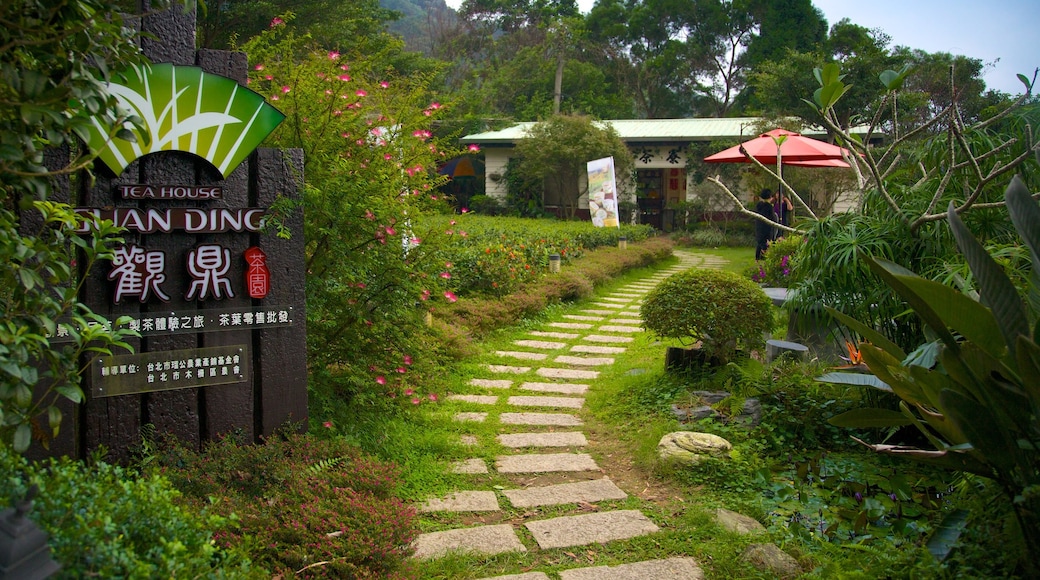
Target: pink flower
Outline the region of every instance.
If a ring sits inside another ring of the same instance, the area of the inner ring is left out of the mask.
[[[351,77],[346,74],[342,74],[338,76],[339,81],[347,82],[351,81]]]
[[[452,277],[451,276],[450,272],[445,271],[440,274],[440,277],[444,279],[449,279]]]
[[[280,100],[280,97],[277,95],[273,95],[271,98],[272,101],[276,101]]]
[[[436,394],[432,393],[431,392],[428,396],[428,398],[432,403],[432,401],[436,401],[438,400],[438,396]]]
[[[430,110],[424,110],[423,113],[426,116],[431,116],[431,114],[432,114]]]
[[[281,92],[284,94],[286,94],[290,92],[291,90],[292,89],[288,86],[282,86],[281,88]]]
[[[284,20],[278,17],[276,17],[270,22],[270,27],[273,28],[284,24]]]
[[[410,239],[413,246],[419,246],[421,243],[421,239],[417,237],[414,237]]]
[[[383,81],[379,83],[379,85],[380,87],[385,89],[389,87],[389,83],[387,81]]]
[[[470,144],[468,147],[468,151],[473,152],[478,152],[481,150],[480,149],[479,145],[475,144]]]
[[[265,80],[269,81],[273,80],[273,76],[271,75],[265,75]]]
[[[457,301],[457,296],[453,293],[449,291],[445,291],[444,296],[448,301],[453,303]]]
[[[386,234],[391,235],[395,235],[397,231],[393,228],[388,226],[385,228]]]
[[[323,426],[326,428],[332,428],[333,424],[331,421],[327,421],[323,423]]]
[[[408,388],[402,393],[406,396],[410,396],[414,395],[414,390],[410,388]]]
[[[406,368],[404,367],[398,367],[396,370],[396,372],[403,374],[407,372]]]
[[[340,57],[340,53],[336,51],[331,51],[328,53],[328,57],[331,61],[332,60],[338,59]]]
[[[388,153],[389,154],[384,154],[384,159],[386,160],[390,160],[392,159],[392,155]]]
[[[381,375],[380,375],[376,377],[376,382],[381,385],[385,385],[387,381],[385,377]]]
[[[445,265],[446,268],[452,268],[453,266],[452,262],[446,262]]]
[[[460,212],[464,214],[469,212],[468,208],[463,207],[463,208],[460,209]]]
[[[367,92],[363,90],[360,89],[356,91],[356,96],[360,97],[364,97],[367,96]]]
[[[456,225],[456,221],[453,219],[449,222],[452,226]]]
[[[438,102],[433,102],[429,105],[429,109],[435,110],[441,108],[441,104]]]
[[[414,405],[418,405],[420,404],[422,400],[420,398],[416,397],[411,399],[411,403]]]
[[[422,292],[421,297],[420,295],[421,300],[425,301],[429,299],[431,292],[428,290],[424,289]]]
[[[413,358],[409,355],[404,355],[403,360],[404,364],[409,365],[413,364]]]
[[[254,70],[258,71],[262,71],[265,68],[263,64],[257,64],[254,66]]]
[[[349,65],[345,64],[340,65],[340,69],[345,71],[348,70],[349,70]]]

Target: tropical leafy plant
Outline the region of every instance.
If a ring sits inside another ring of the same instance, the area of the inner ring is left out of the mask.
[[[678,339],[688,344],[699,341],[706,356],[724,363],[734,358],[739,348],[748,352],[764,344],[764,335],[772,330],[772,304],[767,295],[754,283],[738,274],[724,271],[693,269],[670,276],[647,294],[640,311],[644,327],[661,337]]]
[[[1040,207],[1017,175],[1006,190],[1005,199],[1011,219],[1029,252],[1032,260],[1031,291],[1025,302],[1005,273],[967,229],[951,202],[946,216],[959,248],[970,265],[978,291],[978,298],[916,275],[900,266],[882,259],[867,259],[871,269],[908,303],[937,338],[909,355],[871,327],[835,311],[835,315],[867,340],[860,348],[865,364],[901,399],[900,410],[864,409],[850,411],[830,420],[836,425],[854,427],[916,426],[936,449],[932,450],[889,444],[865,444],[876,451],[984,476],[998,483],[1014,507],[1026,549],[1025,569],[1031,577],[1040,573],[1040,413],[1040,307]]]

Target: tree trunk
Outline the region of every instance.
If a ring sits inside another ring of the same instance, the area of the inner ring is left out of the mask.
[[[562,53],[557,55],[557,65],[554,86],[554,105],[553,114],[559,114],[560,112],[562,97],[562,82],[564,66],[564,59]]]

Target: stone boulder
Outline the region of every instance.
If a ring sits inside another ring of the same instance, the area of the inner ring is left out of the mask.
[[[687,423],[703,419],[710,418],[748,428],[755,427],[761,422],[762,408],[758,399],[752,398],[746,399],[739,414],[733,417],[725,417],[712,407],[730,395],[730,393],[722,391],[715,392],[711,391],[695,391],[690,394],[696,397],[697,404],[687,406],[673,405],[672,410],[681,423]]]
[[[687,431],[680,431],[667,434],[662,437],[658,445],[658,454],[660,459],[694,465],[709,457],[725,458],[733,447],[728,440],[712,434]]]
[[[783,551],[774,544],[764,543],[749,545],[740,556],[760,570],[766,571],[778,578],[786,579],[795,577],[802,573],[801,568],[796,559]]]
[[[729,531],[744,535],[759,532],[765,531],[765,527],[755,519],[733,511],[722,508],[717,508],[715,516],[715,520],[720,526]]]

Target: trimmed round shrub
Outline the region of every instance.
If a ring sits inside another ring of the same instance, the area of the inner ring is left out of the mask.
[[[663,281],[646,296],[641,308],[644,327],[661,337],[678,339],[689,345],[700,340],[702,350],[707,357],[724,363],[733,359],[739,349],[749,352],[764,345],[764,334],[772,330],[771,300],[756,284],[735,273],[713,270],[693,269],[673,275]]]

